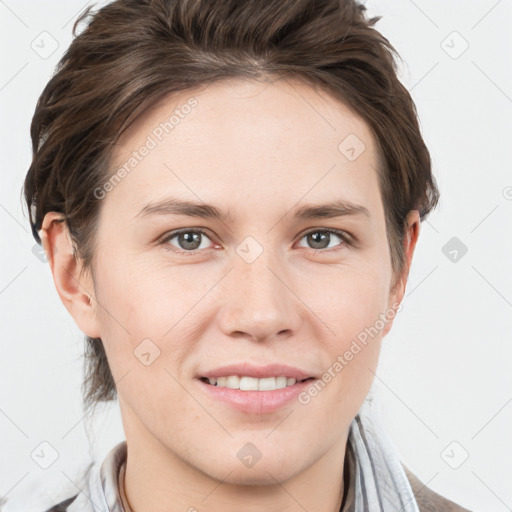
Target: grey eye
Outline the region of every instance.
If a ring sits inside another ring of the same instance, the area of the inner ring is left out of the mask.
[[[343,241],[342,237],[334,232],[326,230],[315,230],[317,231],[312,231],[304,235],[303,239],[305,238],[308,244],[307,247],[314,249],[324,249],[328,248],[333,247],[333,245],[329,245],[331,241],[333,241],[332,237],[338,238],[339,240]]]
[[[171,245],[184,252],[193,252],[202,249],[208,248],[208,244],[204,245],[204,242],[210,240],[204,232],[197,230],[186,230],[169,235],[163,242],[164,244]],[[175,239],[177,240],[177,244],[169,242]]]

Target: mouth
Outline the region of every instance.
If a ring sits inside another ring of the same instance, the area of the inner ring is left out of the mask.
[[[222,407],[226,406],[246,414],[259,416],[263,414],[275,413],[287,407],[292,407],[297,397],[307,389],[316,378],[313,371],[302,368],[280,363],[256,365],[243,361],[208,370],[204,369],[200,370],[196,376],[196,381],[199,385],[199,389],[214,403]]]
[[[314,377],[302,379],[297,379],[293,377],[280,376],[276,377],[267,377],[259,378],[247,376],[229,375],[231,376],[207,377],[200,377],[201,381],[211,386],[221,388],[225,388],[242,391],[273,391],[297,385],[305,382],[314,380]]]
[[[306,390],[316,378],[314,377],[298,378],[282,376],[272,377],[255,377],[244,375],[235,375],[221,376],[199,377],[195,379],[199,387],[208,399],[213,400],[212,404],[225,404],[220,406],[225,406],[243,413],[248,416],[261,418],[262,415],[276,413],[286,407],[292,407],[298,396]]]

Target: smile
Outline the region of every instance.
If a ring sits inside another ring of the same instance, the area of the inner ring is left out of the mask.
[[[220,387],[244,391],[271,391],[288,387],[293,386],[297,383],[297,379],[284,376],[258,378],[247,376],[242,376],[233,375],[214,378],[200,378],[204,382],[208,382],[210,385]],[[302,382],[313,379],[312,376],[311,378],[298,381],[298,382]]]

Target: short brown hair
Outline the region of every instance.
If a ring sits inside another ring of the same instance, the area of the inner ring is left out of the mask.
[[[373,26],[381,17],[366,18],[366,7],[352,0],[116,0],[94,13],[89,6],[73,25],[73,40],[38,100],[31,126],[33,158],[24,183],[24,190],[33,236],[41,244],[38,233],[46,212],[62,212],[83,268],[93,269],[99,200],[93,192],[112,175],[109,159],[113,146],[123,132],[142,112],[169,94],[209,84],[227,78],[267,80],[273,77],[294,77],[315,88],[326,91],[349,107],[367,123],[376,139],[379,153],[379,184],[383,201],[390,254],[394,276],[400,275],[406,264],[403,243],[405,217],[410,210],[418,210],[422,221],[438,203],[439,193],[431,168],[431,158],[422,137],[413,100],[397,77],[396,50]],[[115,399],[117,393],[101,339],[86,336],[83,393],[85,406]],[[77,36],[77,26],[86,21],[86,27]]]

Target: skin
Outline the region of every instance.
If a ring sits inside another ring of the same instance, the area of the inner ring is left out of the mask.
[[[231,79],[167,98],[143,114],[120,139],[112,158],[120,166],[173,111],[193,96],[199,104],[102,200],[93,273],[81,271],[80,261],[73,258],[69,236],[63,224],[52,222],[60,215],[49,212],[43,224],[45,246],[59,296],[83,333],[102,338],[117,387],[128,450],[125,484],[129,504],[134,512],[199,510],[218,511],[338,511],[343,494],[343,463],[350,424],[371,388],[383,337],[390,331],[392,320],[306,405],[295,400],[272,414],[246,414],[206,396],[196,377],[199,373],[225,364],[249,361],[256,365],[279,362],[302,368],[318,378],[347,350],[358,334],[401,302],[419,230],[419,212],[409,212],[404,246],[408,265],[394,287],[383,209],[376,173],[378,154],[375,140],[366,123],[338,101],[299,82],[281,80],[268,84]],[[147,203],[171,196],[215,205],[232,216],[229,222],[178,215],[135,217]],[[365,206],[371,214],[321,219],[297,220],[292,213],[304,203],[319,204],[341,198]],[[181,228],[204,228],[209,232],[193,255],[178,237],[158,243],[164,235]],[[351,246],[334,234],[319,246],[304,233],[314,228],[325,234],[325,229],[340,229],[357,238],[358,246]],[[134,357],[133,350],[147,337],[160,348],[160,355],[147,367]],[[352,132],[367,146],[355,161],[349,161],[337,147]],[[253,237],[264,252],[250,264],[235,251],[247,236]],[[249,441],[263,454],[252,468],[241,463],[236,453]]]

